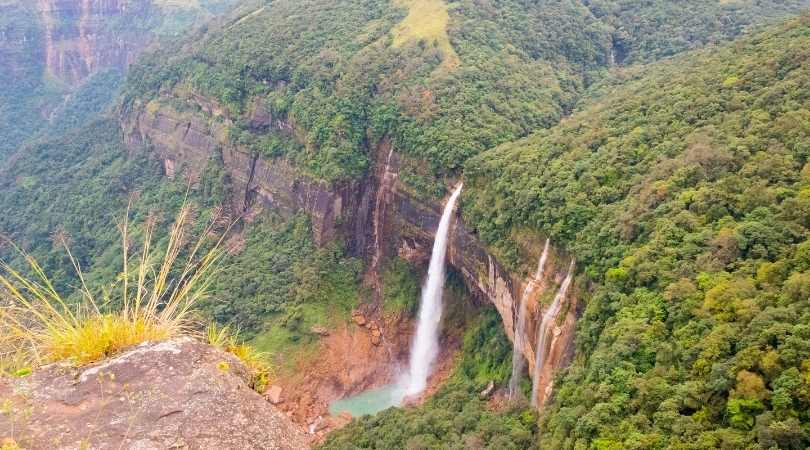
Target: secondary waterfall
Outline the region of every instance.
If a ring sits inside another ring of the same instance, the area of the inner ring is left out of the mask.
[[[429,268],[427,281],[423,287],[417,328],[411,351],[408,376],[403,380],[404,396],[414,396],[419,394],[425,389],[430,371],[438,353],[439,326],[442,312],[442,296],[445,277],[445,261],[448,235],[454,208],[462,188],[461,183],[455,190],[445,206],[435,237]]]
[[[525,366],[523,351],[525,342],[526,330],[527,300],[529,296],[543,275],[548,253],[550,241],[547,239],[534,276],[528,282],[522,294],[518,308],[518,316],[514,332],[513,344],[512,373],[509,383],[509,397],[512,399],[516,398],[518,390],[518,385]]]
[[[391,162],[394,151],[393,145],[388,154],[382,175],[380,181],[380,185],[377,192],[373,214],[374,238],[374,252],[371,259],[370,270],[373,273],[379,273],[378,269],[382,253],[381,237],[382,237],[384,230],[385,211],[387,202],[385,200],[391,189],[393,182],[397,177],[397,173],[391,171]]]
[[[535,350],[535,368],[533,376],[533,381],[531,401],[532,405],[536,407],[538,405],[539,381],[546,355],[547,339],[551,326],[553,325],[560,310],[567,291],[572,280],[574,266],[575,262],[572,260],[567,274],[559,290],[545,314],[544,314],[537,332],[537,346]]]

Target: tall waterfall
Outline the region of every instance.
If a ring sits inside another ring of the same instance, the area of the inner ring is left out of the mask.
[[[531,402],[534,407],[538,406],[539,381],[545,360],[547,351],[547,340],[551,326],[553,325],[559,313],[564,299],[572,279],[575,261],[572,259],[568,272],[553,301],[544,315],[540,324],[537,334],[537,346],[535,350],[535,368],[533,376],[533,382]]]
[[[416,333],[411,350],[409,372],[403,382],[405,396],[414,396],[419,394],[425,389],[430,371],[438,353],[439,326],[442,312],[442,296],[445,277],[445,263],[448,235],[455,204],[462,188],[461,183],[455,190],[446,204],[434,241],[427,280],[423,288]]]
[[[523,351],[525,342],[526,330],[527,300],[529,296],[543,275],[548,253],[550,241],[547,239],[534,276],[528,282],[522,294],[518,308],[518,317],[514,331],[512,365],[512,374],[509,383],[509,397],[512,399],[516,398],[518,390],[518,385],[525,366]]]

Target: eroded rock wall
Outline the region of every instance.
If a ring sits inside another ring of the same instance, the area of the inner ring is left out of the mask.
[[[221,164],[231,181],[231,208],[236,213],[245,212],[249,207],[268,208],[287,216],[304,211],[311,216],[315,242],[319,245],[327,243],[343,232],[356,254],[365,254],[366,224],[371,194],[361,182],[349,182],[333,186],[307,177],[285,160],[260,158],[245,148],[229,143],[227,112],[210,105],[200,105],[204,113],[182,113],[167,107],[145,107],[123,115],[125,138],[131,148],[146,146],[153,149],[162,162],[167,176],[172,177],[182,174],[193,179],[199,177],[209,163]],[[268,121],[277,132],[292,133],[292,127],[287,121],[273,119],[264,109],[256,108],[251,122]]]

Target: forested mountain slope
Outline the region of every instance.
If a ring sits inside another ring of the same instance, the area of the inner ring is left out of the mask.
[[[755,24],[782,18],[809,6],[806,2],[799,0],[776,2],[762,2],[746,0],[706,1],[681,0],[677,1],[657,0],[638,2],[631,0],[587,0],[583,2],[595,17],[606,24],[612,32],[614,60],[625,65],[640,62],[647,62],[676,54],[682,51],[733,38],[751,28]]]
[[[527,255],[526,242],[541,246],[546,237],[579,262],[577,286],[587,307],[578,325],[577,359],[559,380],[538,428],[535,413],[521,407],[498,410],[477,395],[489,381],[506,382],[510,344],[497,317],[488,314],[466,334],[452,381],[425,405],[356,422],[327,441],[328,448],[374,447],[382,438],[388,447],[526,448],[538,441],[543,448],[743,448],[754,445],[802,448],[808,445],[810,393],[810,317],[807,309],[810,281],[810,186],[809,23],[806,17],[739,39],[757,25],[798,12],[809,1],[732,1],[312,0],[251,1],[227,19],[149,52],[129,70],[115,115],[30,144],[0,169],[0,230],[35,255],[54,276],[57,289],[68,292],[77,285],[68,260],[53,248],[65,236],[89,279],[113,280],[121,251],[115,227],[131,200],[133,221],[158,220],[164,225],[187,197],[201,220],[223,211],[241,219],[203,315],[236,324],[283,363],[315,348],[324,326],[345,325],[358,303],[374,298],[363,276],[369,266],[339,234],[317,246],[309,216],[250,208],[248,187],[258,160],[290,169],[293,187],[310,183],[328,190],[364,184],[380,193],[380,149],[397,154],[398,182],[425,198],[415,214],[426,230],[448,184],[463,179],[462,222],[488,244],[488,253],[518,275],[536,262]],[[40,62],[0,67],[0,81],[27,79],[24,90],[0,88],[0,119],[9,118],[0,133],[13,148],[42,125],[24,128],[51,84]],[[194,174],[157,160],[151,140],[123,143],[137,117],[167,117],[168,145],[184,130],[205,160]],[[381,268],[386,306],[408,314],[418,297],[420,267],[405,265],[395,242],[390,263]],[[16,36],[0,55],[37,55],[34,25],[18,27],[10,18],[30,13],[18,3],[0,0],[0,37]],[[81,86],[90,107],[62,108],[75,127],[114,96],[121,74],[100,72]],[[224,148],[252,160],[245,187],[223,168]],[[373,222],[374,197],[368,195],[361,235],[377,236],[387,228]],[[737,41],[698,51],[689,49],[737,37]],[[224,142],[203,133],[224,130]]]
[[[810,442],[810,309],[810,63],[810,18],[806,17],[717,49],[695,52],[640,72],[631,71],[624,85],[610,88],[558,126],[471,159],[464,170],[469,187],[463,211],[480,233],[504,254],[520,258],[512,233],[528,228],[567,244],[593,285],[587,310],[578,323],[578,359],[558,385],[554,402],[545,412],[540,441],[543,448],[746,448],[757,443],[763,448],[805,448]]]
[[[170,102],[178,108],[189,96],[189,91],[217,100],[235,122],[230,137],[268,157],[287,156],[314,177],[331,181],[359,177],[369,169],[368,142],[389,136],[398,150],[430,162],[431,173],[442,175],[457,172],[466,159],[494,146],[526,135],[536,128],[552,126],[573,106],[582,90],[620,55],[623,61],[648,61],[705,43],[737,35],[749,25],[800,10],[808,1],[776,2],[720,2],[684,1],[677,8],[669,2],[490,1],[407,1],[367,0],[359,1],[272,1],[217,31],[197,35],[183,44],[154,54],[130,76],[124,98],[128,109],[151,101]],[[288,119],[301,132],[302,142],[289,142],[250,129],[248,116],[256,101],[264,103],[274,117]],[[693,9],[699,13],[682,14]]]

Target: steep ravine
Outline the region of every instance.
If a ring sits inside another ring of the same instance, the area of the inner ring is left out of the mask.
[[[126,140],[131,149],[151,148],[162,161],[167,176],[198,177],[211,161],[219,161],[231,181],[231,208],[238,212],[248,206],[253,210],[271,208],[283,214],[305,211],[311,217],[315,242],[323,244],[340,235],[348,242],[350,252],[365,259],[372,272],[367,279],[379,284],[379,274],[374,273],[385,260],[396,255],[422,268],[427,262],[433,239],[441,214],[442,201],[426,202],[409,193],[397,176],[402,158],[386,141],[370,149],[376,156],[376,166],[364,180],[331,185],[308,178],[286,161],[253,156],[246,149],[230,144],[227,138],[227,113],[209,101],[194,96],[186,100],[194,103],[200,113],[180,112],[155,102],[147,106],[136,104],[120,115]],[[448,263],[461,275],[468,289],[478,302],[490,302],[497,308],[508,336],[512,340],[519,299],[532,274],[510,273],[487,249],[457,215],[452,228],[448,251]],[[573,354],[573,339],[578,307],[576,290],[572,290],[555,325],[540,380],[541,403],[548,398],[554,373],[569,362]],[[552,248],[551,255],[542,279],[536,280],[529,294],[531,298],[542,298],[546,305],[565,276],[570,258]],[[536,300],[528,303],[528,330],[524,352],[530,375],[535,371],[536,329],[544,309]],[[251,122],[293,136],[296,128],[289,121],[273,117],[260,106],[254,105]],[[538,258],[542,243],[538,239],[537,254],[532,258]]]

